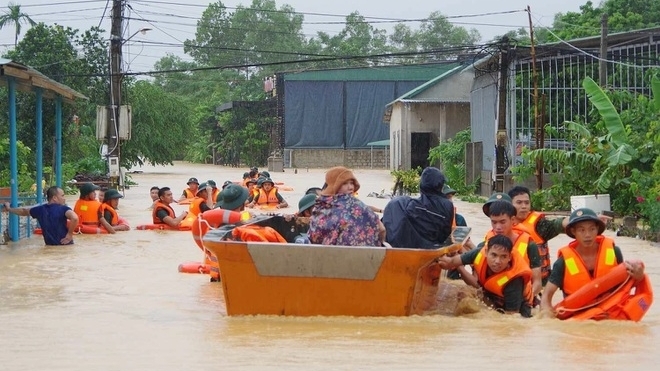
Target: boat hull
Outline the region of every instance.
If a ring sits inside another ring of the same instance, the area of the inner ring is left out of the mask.
[[[461,248],[461,243],[434,250],[336,246],[244,242],[222,240],[226,233],[211,231],[203,238],[204,246],[218,258],[223,289],[228,315],[254,315],[258,314],[302,316],[406,316],[423,314],[435,305],[441,269],[434,259]]]

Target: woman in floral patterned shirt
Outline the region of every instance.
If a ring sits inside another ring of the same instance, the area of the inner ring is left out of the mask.
[[[353,193],[359,190],[360,184],[350,170],[344,167],[333,167],[326,174],[326,187],[318,198],[310,220],[309,239],[314,244],[356,246],[381,246],[385,236],[385,229],[378,217],[368,206],[353,196]]]

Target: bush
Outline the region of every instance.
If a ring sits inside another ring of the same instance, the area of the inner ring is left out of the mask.
[[[395,184],[393,190],[393,194],[414,194],[419,193],[419,189],[420,175],[422,170],[419,166],[415,169],[407,170],[395,170],[391,172],[392,175],[395,179]]]
[[[470,128],[457,133],[455,137],[451,138],[430,150],[428,158],[431,163],[440,163],[440,167],[447,179],[447,184],[457,191],[458,194],[466,195],[475,193],[479,183],[479,179],[472,184],[466,184],[465,149],[465,145],[471,141],[471,133]]]

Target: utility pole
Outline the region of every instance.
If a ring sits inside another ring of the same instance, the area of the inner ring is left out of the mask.
[[[601,37],[600,41],[599,80],[599,85],[604,88],[606,87],[607,83],[607,53],[608,47],[607,43],[608,27],[608,15],[604,12],[601,17]]]
[[[544,130],[539,113],[538,76],[536,64],[536,56],[534,38],[534,33],[530,5],[527,8],[530,31],[530,39],[531,45],[530,52],[532,60],[533,99],[534,107],[534,126],[535,146],[537,150],[544,147],[543,139],[544,137]],[[541,190],[543,187],[543,161],[540,157],[536,162],[536,167],[535,172],[537,189]]]
[[[508,145],[508,141],[506,129],[508,81],[509,53],[509,41],[507,37],[503,37],[500,43],[500,70],[498,96],[498,109],[496,143],[496,174],[494,187],[496,192],[504,192],[504,175],[507,168],[506,159],[506,153]]]
[[[111,32],[110,67],[111,76],[110,87],[111,99],[109,113],[110,118],[107,129],[108,150],[107,154],[111,183],[117,187],[120,183],[119,165],[120,151],[120,140],[119,136],[120,120],[121,93],[122,77],[121,71],[122,57],[122,34],[123,24],[124,0],[113,0]]]

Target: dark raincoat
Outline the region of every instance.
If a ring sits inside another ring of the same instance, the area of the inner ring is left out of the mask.
[[[451,233],[454,210],[453,203],[441,192],[446,178],[437,168],[427,167],[422,173],[420,181],[420,198],[413,198],[406,196],[398,197],[389,202],[384,211],[382,220],[386,229],[386,241],[394,247],[432,249],[444,243]]]

